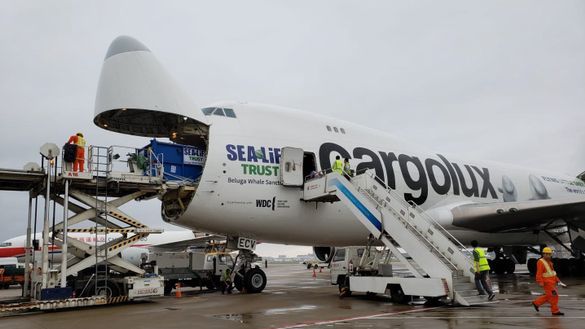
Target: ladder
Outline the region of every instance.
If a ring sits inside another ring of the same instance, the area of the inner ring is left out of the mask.
[[[88,170],[90,170],[95,180],[95,203],[96,217],[101,217],[104,221],[95,221],[95,239],[94,250],[96,251],[94,281],[95,279],[94,291],[96,295],[107,295],[108,289],[108,274],[109,270],[107,261],[100,261],[108,259],[108,205],[108,173],[110,169],[109,149],[107,147],[91,146],[89,157],[90,161]],[[104,240],[102,245],[99,245],[99,233],[103,233]]]
[[[474,283],[474,271],[471,255],[460,242],[431,217],[415,204],[406,202],[402,196],[380,184],[373,171],[369,170],[350,179],[351,181],[338,173],[332,172],[304,184],[304,193],[303,197],[304,201],[324,202],[341,201],[369,231],[372,235],[380,240],[407,268],[414,278],[440,278],[445,285],[446,297],[453,303],[465,306],[488,303],[487,296],[479,296]],[[397,248],[401,248],[409,254],[412,259],[407,259]]]

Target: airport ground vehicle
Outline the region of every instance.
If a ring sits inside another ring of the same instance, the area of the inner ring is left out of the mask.
[[[0,289],[5,289],[14,284],[24,285],[24,274],[25,270],[22,264],[17,263],[15,257],[9,257],[6,259],[0,259]]]
[[[389,249],[369,246],[354,246],[337,249],[331,261],[331,284],[339,286],[340,297],[350,296],[354,292],[364,293],[368,295],[380,295],[389,296],[394,303],[408,303],[414,297],[422,297],[433,303],[444,299],[449,294],[444,290],[445,284],[440,278],[415,278],[403,272],[399,273],[393,270],[392,261],[398,263],[397,259],[393,258]]]
[[[226,269],[234,267],[234,261],[229,253],[219,251],[207,253],[201,250],[194,251],[172,252],[155,252],[150,254],[149,259],[151,264],[155,264],[159,274],[164,276],[164,293],[168,295],[178,282],[183,286],[200,287],[204,286],[211,290],[219,287],[220,279],[222,274]]]

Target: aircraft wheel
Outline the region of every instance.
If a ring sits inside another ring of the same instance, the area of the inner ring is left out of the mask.
[[[259,293],[265,288],[267,281],[266,275],[261,269],[256,267],[251,269],[247,271],[244,277],[245,286],[248,293]]]
[[[501,275],[505,274],[506,270],[505,263],[503,260],[499,259],[496,259],[492,262],[494,267],[493,266],[494,271],[497,275]]]

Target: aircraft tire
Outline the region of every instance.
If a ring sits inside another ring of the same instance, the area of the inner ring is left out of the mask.
[[[493,264],[493,269],[494,271],[497,275],[501,275],[505,274],[506,270],[505,261],[501,259],[496,259],[492,262]]]
[[[247,293],[259,293],[263,291],[266,286],[267,280],[265,273],[259,268],[257,267],[251,269],[245,273],[244,278],[244,282],[246,289]]]

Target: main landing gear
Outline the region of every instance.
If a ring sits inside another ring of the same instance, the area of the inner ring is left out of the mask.
[[[499,275],[506,274],[512,274],[515,272],[515,268],[516,264],[514,260],[503,252],[501,248],[497,248],[494,250],[495,254],[495,258],[492,260],[488,260],[491,272]]]

